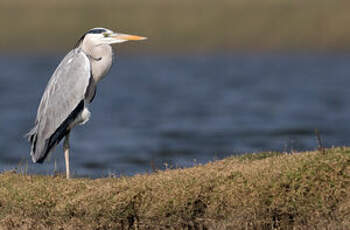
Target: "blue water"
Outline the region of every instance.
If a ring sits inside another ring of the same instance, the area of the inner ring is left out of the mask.
[[[314,133],[315,128],[319,129],[325,146],[340,145],[350,145],[350,55],[330,54],[245,54],[239,53],[196,56],[181,55],[173,56],[160,55],[118,56],[109,74],[98,86],[97,95],[90,108],[92,115],[90,121],[86,125],[75,128],[71,135],[71,165],[74,175],[97,177],[113,174],[130,175],[152,171],[152,167],[163,168],[165,163],[173,167],[187,167],[194,164],[203,163],[234,154],[272,150],[287,151],[287,152],[317,148],[317,143]],[[28,55],[9,56],[4,54],[0,56],[0,170],[19,168],[29,173],[52,174],[55,170],[64,172],[64,159],[61,144],[43,165],[33,164],[29,155],[29,146],[23,136],[33,125],[37,107],[46,84],[62,56]]]

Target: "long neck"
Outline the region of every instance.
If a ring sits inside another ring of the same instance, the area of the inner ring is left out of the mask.
[[[112,64],[113,56],[113,51],[111,46],[107,44],[95,46],[91,44],[88,44],[84,41],[81,47],[83,51],[87,54],[91,64],[92,75],[96,83],[102,79],[108,72],[109,71]]]

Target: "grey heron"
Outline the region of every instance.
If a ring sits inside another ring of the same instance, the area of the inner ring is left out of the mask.
[[[49,153],[53,152],[56,145],[64,138],[63,148],[65,157],[66,171],[66,177],[70,179],[69,152],[69,139],[70,131],[77,125],[84,124],[89,120],[90,114],[88,106],[94,98],[96,93],[96,85],[109,71],[111,67],[113,58],[113,52],[111,44],[124,42],[130,40],[143,40],[147,38],[128,34],[117,33],[105,28],[93,28],[87,32],[79,39],[74,48],[63,59],[51,77],[42,96],[38,109],[34,126],[26,135],[31,145],[30,153],[34,163],[42,163]]]

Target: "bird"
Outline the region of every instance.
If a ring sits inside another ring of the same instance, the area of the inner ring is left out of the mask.
[[[30,145],[30,155],[34,163],[43,163],[47,156],[54,151],[55,148],[64,137],[63,150],[65,156],[66,178],[70,179],[69,153],[70,149],[69,139],[71,130],[76,126],[85,124],[90,119],[90,113],[88,106],[93,100],[96,94],[97,83],[106,76],[112,65],[114,53],[111,45],[128,41],[135,41],[148,39],[146,37],[115,32],[106,28],[98,27],[89,30],[81,36],[71,51],[65,56],[56,69],[47,84],[38,107],[34,126],[26,135]]]

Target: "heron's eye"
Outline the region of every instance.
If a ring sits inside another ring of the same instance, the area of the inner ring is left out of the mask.
[[[108,37],[109,35],[109,34],[105,32],[106,33],[103,33],[104,38],[105,37]]]

